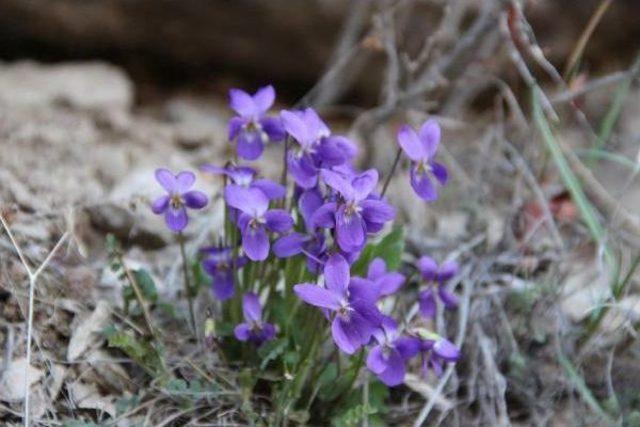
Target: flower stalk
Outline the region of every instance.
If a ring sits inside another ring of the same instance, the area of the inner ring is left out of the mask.
[[[194,297],[194,288],[190,280],[188,259],[186,254],[185,245],[185,239],[183,234],[181,231],[178,235],[179,246],[182,260],[183,280],[184,291],[187,299],[189,312],[190,326],[195,335],[197,332],[196,321],[193,297]]]

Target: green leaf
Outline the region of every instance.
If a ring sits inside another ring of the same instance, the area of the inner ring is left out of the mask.
[[[243,393],[249,394],[254,387],[257,381],[257,377],[254,373],[250,368],[245,368],[238,374],[238,381],[243,389]]]
[[[131,301],[135,299],[135,295],[133,290],[131,286],[129,285],[125,285],[122,289],[122,297],[125,302],[127,302]]]
[[[369,263],[374,259],[378,257],[382,258],[386,263],[388,270],[397,270],[401,264],[401,258],[404,251],[405,241],[405,234],[403,226],[396,226],[377,243],[371,243],[366,246],[358,260],[352,268],[352,274],[362,276],[366,275]]]
[[[629,427],[640,427],[640,410],[634,410],[626,417],[624,426],[625,425]]]
[[[283,360],[289,365],[294,365],[298,363],[300,359],[300,353],[296,351],[290,351],[284,354]]]
[[[140,404],[140,397],[137,395],[132,395],[128,396],[126,395],[117,399],[115,403],[116,411],[119,416],[127,412],[136,407]]]
[[[110,253],[114,253],[118,251],[119,249],[119,243],[117,239],[114,234],[110,233],[109,232],[106,236],[106,243],[107,251]]]
[[[132,332],[121,331],[114,327],[109,327],[102,331],[107,339],[108,346],[114,348],[118,348],[126,354],[133,360],[145,369],[151,376],[156,377],[164,373],[164,366],[160,352],[153,346],[150,343],[137,339]]]
[[[173,319],[178,319],[178,314],[175,305],[169,303],[164,301],[160,301],[162,302],[157,303],[157,307],[161,310],[168,316]]]
[[[360,424],[366,416],[376,414],[376,409],[371,407],[367,407],[362,404],[358,404],[358,405],[351,407],[344,412],[337,416],[332,418],[332,425],[339,427],[354,427]]]
[[[363,365],[364,357],[364,351],[361,351],[359,355],[351,358],[349,367],[343,371],[339,377],[335,380],[321,388],[318,394],[319,399],[326,402],[330,402],[340,397],[344,397],[351,391],[350,388],[353,385],[354,381]]]
[[[166,383],[165,388],[169,393],[181,393],[186,391],[190,388],[189,387],[186,381],[182,379],[172,379]]]
[[[334,382],[337,379],[338,373],[337,365],[333,362],[328,364],[318,377],[317,380],[317,387],[323,387]]]
[[[269,341],[259,348],[258,353],[262,360],[260,366],[260,370],[264,370],[270,362],[276,359],[284,353],[287,347],[288,342],[287,338],[280,338],[275,340]]]
[[[217,336],[222,337],[228,337],[233,336],[234,332],[235,325],[233,322],[223,321],[219,321],[221,322],[216,322],[216,332]]]
[[[189,389],[194,393],[201,393],[205,391],[205,389],[202,382],[198,379],[193,379],[189,384]]]
[[[381,382],[376,380],[377,381],[371,381],[369,385],[369,407],[376,409],[375,413],[384,413],[388,412],[388,408],[386,402],[390,395],[389,391],[389,387]]]
[[[158,293],[153,279],[146,269],[138,269],[133,272],[136,282],[140,288],[144,298],[148,301],[154,303],[158,300]]]
[[[306,262],[306,258],[300,255],[288,258],[285,264],[284,272],[285,284],[289,286],[297,284],[303,281],[307,267]]]

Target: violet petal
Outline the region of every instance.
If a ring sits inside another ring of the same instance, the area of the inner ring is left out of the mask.
[[[187,207],[194,209],[200,209],[206,206],[208,202],[208,198],[204,193],[200,191],[193,190],[185,193],[183,195],[184,202]]]

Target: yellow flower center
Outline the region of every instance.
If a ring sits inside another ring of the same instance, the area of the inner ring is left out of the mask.
[[[173,193],[170,198],[170,201],[171,207],[176,209],[182,206],[183,203],[181,195],[176,193]]]

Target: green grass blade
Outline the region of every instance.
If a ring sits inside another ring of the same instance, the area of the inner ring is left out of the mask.
[[[595,159],[600,160],[604,160],[618,164],[626,168],[630,169],[631,172],[638,172],[640,169],[640,164],[630,159],[619,154],[613,153],[604,150],[594,149],[579,149],[575,151],[578,156],[585,159],[590,160]]]
[[[586,196],[581,184],[571,169],[566,158],[557,142],[541,107],[539,97],[534,89],[532,93],[533,114],[534,120],[550,152],[555,163],[558,168],[562,179],[577,207],[594,240],[604,248],[605,260],[611,267],[615,267],[615,259],[605,240],[604,231],[596,214],[596,210]]]
[[[582,398],[592,411],[604,419],[610,422],[614,421],[609,414],[607,414],[586,384],[582,376],[577,371],[569,359],[558,349],[558,360],[568,376],[570,381]]]
[[[600,125],[595,148],[598,150],[602,150],[605,144],[609,139],[614,127],[618,120],[624,103],[627,98],[632,81],[637,72],[640,67],[640,55],[638,55],[635,60],[631,68],[629,77],[620,82],[616,89],[614,97],[608,110]],[[595,159],[591,157],[589,165],[592,165]]]

